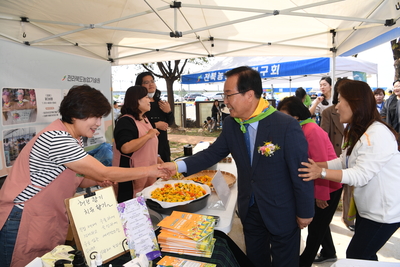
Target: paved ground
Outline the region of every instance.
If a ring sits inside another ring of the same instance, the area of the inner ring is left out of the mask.
[[[353,233],[345,227],[341,220],[341,212],[337,211],[331,223],[331,230],[337,253],[337,257],[340,259],[344,259],[347,246],[351,239]],[[378,253],[378,257],[380,261],[393,262],[399,262],[400,267],[400,228],[389,240],[385,245]],[[169,134],[169,140],[172,141],[190,144],[194,145],[201,141],[206,142],[212,142],[216,139],[212,137],[179,135]],[[242,227],[240,220],[236,215],[233,220],[233,224],[232,229],[229,235],[244,252],[245,250]],[[304,249],[304,245],[307,235],[307,229],[302,229],[302,237],[301,250]],[[314,264],[313,267],[327,267],[333,264],[330,262],[319,264]]]
[[[205,142],[212,142],[216,139],[215,137],[197,136],[182,135],[172,134],[168,134],[168,137],[169,141],[190,144],[194,145],[202,141]]]

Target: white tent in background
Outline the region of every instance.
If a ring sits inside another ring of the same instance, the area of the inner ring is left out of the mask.
[[[110,61],[117,65],[131,64],[211,56],[217,57],[238,56],[282,56],[335,57],[392,29],[399,17],[398,0],[249,0],[243,1],[221,0],[190,0],[174,1],[146,0],[135,1],[119,0],[108,1],[96,0],[40,0],[14,0],[12,1],[0,1],[0,38],[30,46],[35,46]]]

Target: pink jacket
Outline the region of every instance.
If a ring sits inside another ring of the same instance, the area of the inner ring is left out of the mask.
[[[317,162],[323,162],[337,158],[335,151],[326,132],[315,123],[307,123],[301,126],[305,136],[308,143],[308,157]],[[314,180],[314,194],[316,199],[324,200],[326,201],[330,199],[330,193],[336,191],[342,187],[342,183],[333,182],[326,180],[320,179]]]
[[[83,179],[67,168],[53,181],[50,184],[29,200],[25,202],[12,260],[11,267],[18,267],[26,265],[36,257],[40,257],[57,246],[65,243],[69,223],[64,202],[66,198],[73,197],[77,188]],[[56,120],[34,137],[24,148],[20,153],[0,192],[0,229],[2,228],[10,213],[14,205],[13,201],[27,186],[31,184],[29,172],[29,157],[32,147],[38,136],[45,131],[56,130],[61,130],[66,131],[66,129],[60,120]]]

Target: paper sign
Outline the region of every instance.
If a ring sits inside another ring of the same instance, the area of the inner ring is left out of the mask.
[[[229,187],[224,178],[223,175],[220,170],[218,170],[215,175],[212,181],[213,186],[219,198],[224,206],[227,204],[229,199],[230,193],[231,192]]]
[[[78,236],[81,247],[77,248],[83,251],[87,263],[91,260],[90,255],[93,253],[101,253],[104,263],[116,256],[124,252],[124,242],[126,238],[124,234],[122,225],[117,208],[117,202],[115,198],[113,187],[108,187],[94,192],[92,196],[86,197],[83,195],[72,198],[66,200],[73,224]]]
[[[143,197],[138,197],[118,204],[118,209],[123,226],[124,232],[127,238],[129,248],[132,259],[141,256],[142,254],[146,255],[149,261],[161,256],[161,254],[153,228],[147,206]]]

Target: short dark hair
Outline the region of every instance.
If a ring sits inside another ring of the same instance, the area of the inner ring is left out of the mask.
[[[341,82],[347,79],[348,78],[338,78],[338,79],[335,84],[334,87],[334,91],[332,99],[332,104],[335,105],[338,103],[338,87]]]
[[[132,115],[136,120],[140,120],[139,116],[141,112],[139,109],[139,100],[147,96],[148,92],[146,88],[140,85],[136,85],[128,88],[126,92],[124,100],[124,104],[121,108],[121,114],[120,116],[127,114]],[[144,113],[142,116],[145,117]]]
[[[307,94],[303,87],[298,87],[295,92],[295,96],[301,99],[302,100],[305,96]]]
[[[385,95],[385,92],[382,88],[378,88],[373,91],[374,95],[377,95],[381,93],[384,95]]]
[[[309,110],[298,97],[293,96],[291,97],[286,97],[280,101],[277,108],[279,111],[284,110],[292,116],[297,116],[299,120],[304,120],[311,117],[311,114]]]
[[[102,92],[98,90],[87,85],[82,85],[78,86],[73,86],[66,95],[61,102],[59,110],[61,117],[62,121],[72,124],[72,118],[79,119],[86,119],[92,117],[103,117],[108,115],[111,111],[111,106],[109,101]]]
[[[243,66],[232,69],[225,73],[225,76],[228,78],[235,75],[238,75],[237,87],[238,91],[239,92],[243,94],[244,93],[250,90],[254,90],[254,94],[257,99],[261,98],[262,92],[263,92],[262,85],[261,77],[259,73],[255,70],[251,68],[248,66]]]
[[[393,83],[393,87],[396,82],[400,82],[400,79],[395,80]]]

